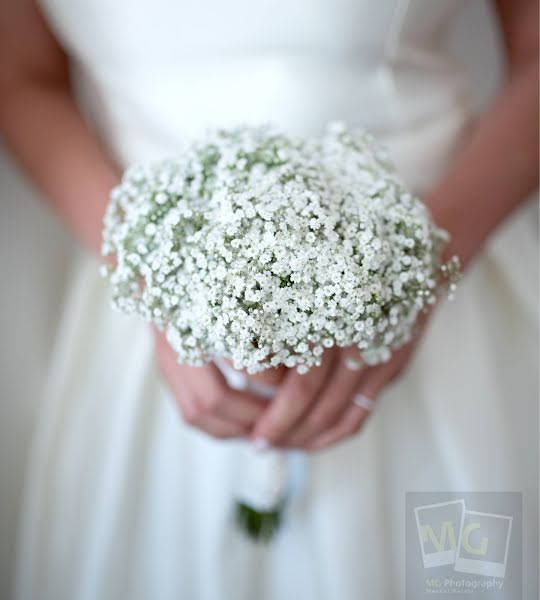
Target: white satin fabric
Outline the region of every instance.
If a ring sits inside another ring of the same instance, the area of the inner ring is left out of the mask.
[[[404,597],[404,508],[406,491],[522,491],[524,495],[526,572],[530,583],[535,562],[537,482],[537,378],[537,274],[533,271],[538,244],[530,208],[525,208],[504,227],[465,277],[456,299],[440,308],[407,375],[384,394],[364,431],[348,443],[308,457],[305,481],[290,502],[285,526],[270,547],[255,547],[238,532],[231,516],[239,443],[214,441],[183,424],[155,370],[151,337],[145,324],[113,312],[94,260],[81,254],[65,291],[64,310],[43,392],[39,425],[34,442],[22,519],[16,597],[20,600],[145,600],[289,600],[395,599]],[[337,118],[370,129],[387,144],[403,176],[418,193],[425,192],[441,174],[462,140],[468,119],[461,73],[440,50],[437,36],[458,4],[453,0],[243,0],[182,2],[177,0],[42,0],[44,11],[59,40],[71,55],[81,104],[111,154],[121,165],[173,154],[207,126],[271,121],[288,131],[317,133],[328,120]]]

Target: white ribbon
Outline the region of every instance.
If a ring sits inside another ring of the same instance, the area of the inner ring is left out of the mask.
[[[239,457],[238,471],[239,477],[237,485],[236,498],[256,510],[265,512],[278,509],[284,500],[289,490],[291,471],[288,452],[274,449],[257,449],[253,444],[243,443]],[[225,360],[217,358],[214,362],[225,378],[230,387],[237,390],[247,390],[263,398],[270,400],[275,397],[278,387],[251,380],[243,373],[230,366]]]

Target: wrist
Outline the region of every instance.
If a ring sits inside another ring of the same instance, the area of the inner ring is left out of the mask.
[[[459,259],[461,267],[464,270],[477,254],[483,242],[483,237],[479,235],[481,229],[475,219],[473,213],[463,212],[459,203],[454,202],[442,195],[432,194],[424,201],[430,213],[434,224],[448,233],[449,237],[442,254],[442,261],[446,262],[456,255]]]

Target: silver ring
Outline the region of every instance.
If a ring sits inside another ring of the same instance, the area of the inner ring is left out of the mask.
[[[363,394],[359,393],[353,397],[353,403],[357,406],[369,412],[373,410],[375,406],[375,402]]]

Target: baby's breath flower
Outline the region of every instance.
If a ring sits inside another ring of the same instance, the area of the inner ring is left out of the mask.
[[[449,280],[454,291],[458,262],[441,265],[440,254],[448,235],[432,224],[425,206],[406,190],[369,134],[349,131],[343,124],[333,124],[320,139],[294,139],[265,128],[241,128],[230,131],[215,131],[178,158],[152,165],[131,167],[126,171],[121,184],[113,190],[105,219],[103,255],[115,255],[115,266],[102,269],[111,284],[114,304],[127,313],[137,313],[164,329],[181,362],[199,366],[217,356],[230,358],[235,366],[255,372],[282,364],[305,372],[319,363],[325,347],[357,345],[363,361],[371,365],[388,359],[392,350],[408,341],[417,315],[435,301],[435,282],[443,277]]]

